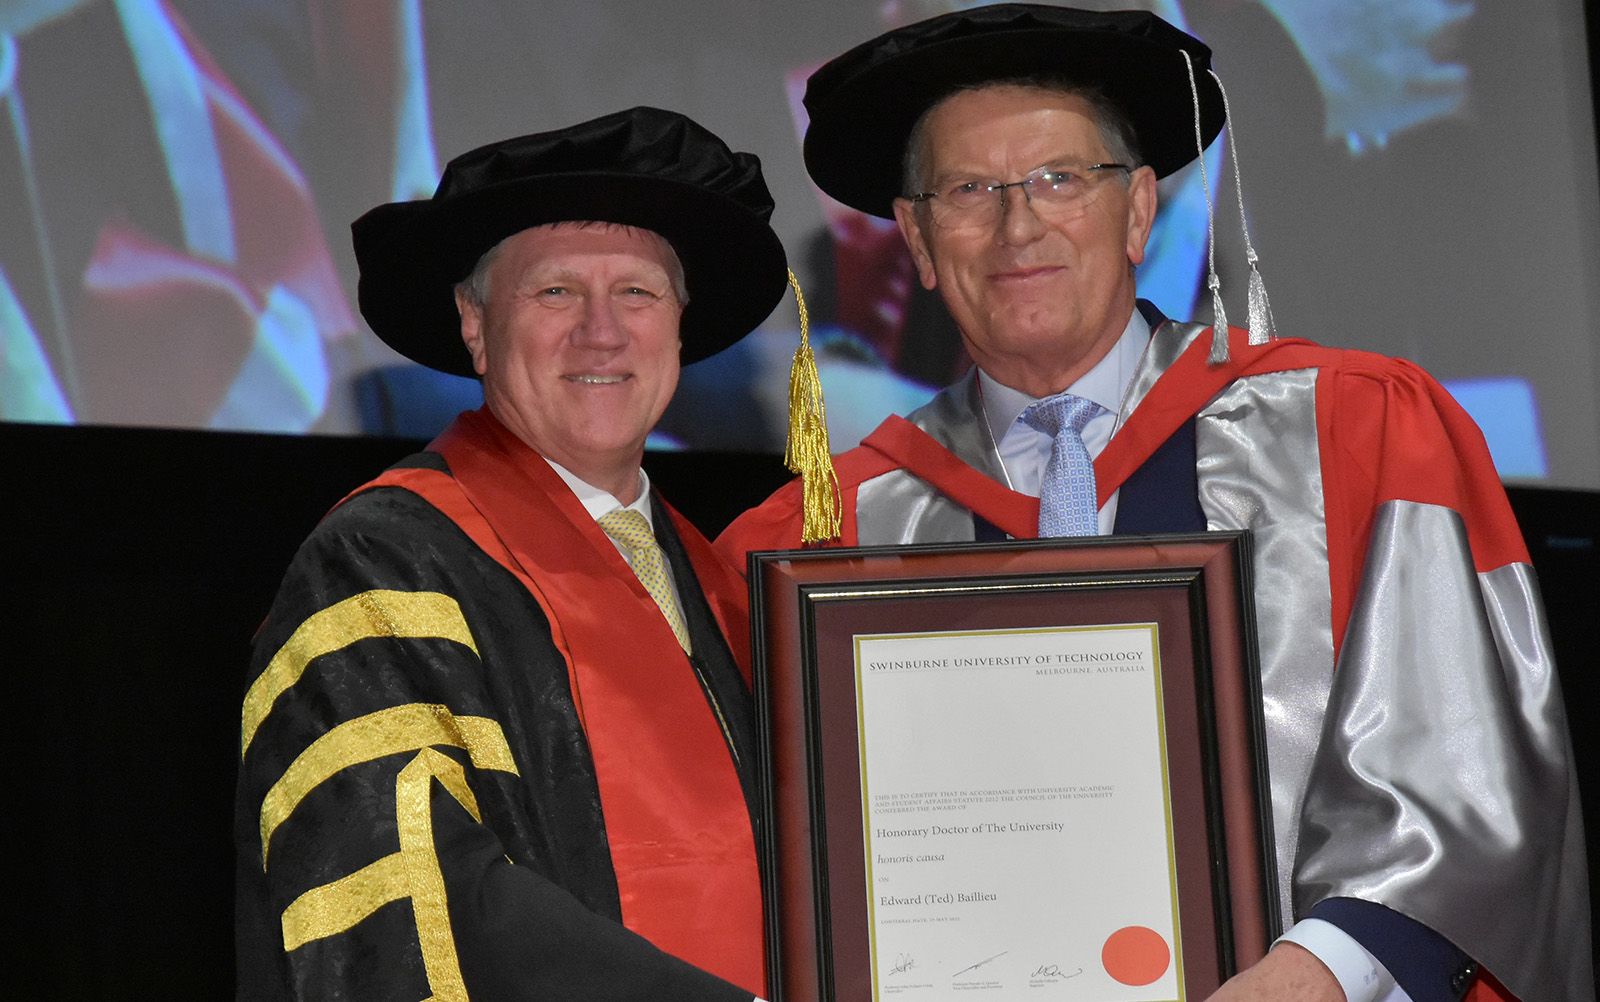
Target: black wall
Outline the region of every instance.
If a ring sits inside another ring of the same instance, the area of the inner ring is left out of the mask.
[[[248,642],[294,549],[313,523],[349,489],[420,445],[411,441],[0,424],[5,456],[5,674],[17,683],[7,706],[22,735],[5,795],[13,887],[8,995],[59,998],[224,998],[232,995],[231,802]],[[1597,643],[1600,498],[1593,493],[1520,489],[1512,492],[1546,593],[1581,769],[1591,804],[1600,803],[1600,750],[1595,739],[1600,685],[1589,671]],[[710,535],[789,477],[775,456],[651,453],[646,465],[663,492]],[[1589,809],[1590,831],[1600,830],[1600,812]]]

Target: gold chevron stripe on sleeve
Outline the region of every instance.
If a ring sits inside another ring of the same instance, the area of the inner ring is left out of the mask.
[[[396,780],[396,818],[400,850],[345,877],[305,892],[283,912],[282,923],[285,951],[291,951],[308,942],[345,932],[392,900],[410,899],[429,986],[436,1002],[466,1002],[467,996],[449,916],[447,894],[433,836],[430,781],[436,780],[477,820],[481,820],[480,811],[461,764],[433,749],[424,747],[399,773]]]
[[[434,1001],[439,1002],[466,1002],[467,994],[461,973],[449,916],[446,889],[435,846],[430,805],[430,780],[437,778],[476,819],[480,816],[475,801],[461,764],[433,749],[424,749],[400,772],[396,782],[396,812],[401,853],[408,880],[421,951]]]
[[[288,906],[281,918],[285,951],[293,950],[307,942],[344,932],[388,903],[408,897],[410,893],[401,853],[394,853],[340,879],[308,890]]]
[[[279,697],[296,683],[312,659],[363,639],[379,637],[417,638],[436,637],[456,641],[478,652],[457,600],[440,593],[373,590],[352,596],[309,617],[295,631],[252,684],[244,700],[241,735],[241,758]]]
[[[326,732],[301,753],[265,795],[261,810],[262,865],[265,870],[272,832],[287,819],[310,792],[343,769],[388,755],[439,745],[466,749],[475,768],[500,770],[514,774],[518,772],[500,724],[489,718],[452,715],[446,707],[435,704],[403,704],[348,721]]]

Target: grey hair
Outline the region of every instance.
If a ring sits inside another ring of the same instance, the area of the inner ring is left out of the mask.
[[[493,265],[509,237],[498,242],[480,256],[469,273],[455,285],[455,290],[480,310],[488,301],[490,293],[490,274]],[[667,246],[670,252],[668,262],[668,275],[680,305],[687,306],[689,299],[684,268],[675,248],[668,241]],[[610,228],[624,227],[626,224],[597,221],[575,221],[544,225],[567,225],[583,228],[595,227]]]
[[[1080,98],[1090,106],[1091,116],[1111,161],[1132,166],[1142,165],[1143,159],[1132,123],[1122,109],[1097,88],[1048,76],[1027,76],[988,80],[956,88],[925,110],[919,117],[909,134],[902,162],[902,192],[907,197],[924,191],[927,184],[927,129],[932,113],[955,94],[997,87],[1020,87]]]
[[[489,296],[490,271],[494,262],[500,254],[505,242],[503,239],[481,255],[471,270],[455,287],[455,291],[480,310],[487,303]]]

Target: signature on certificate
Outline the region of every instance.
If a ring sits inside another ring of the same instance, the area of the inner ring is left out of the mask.
[[[1080,975],[1084,972],[1081,967],[1070,973],[1064,972],[1058,964],[1043,964],[1033,971],[1031,977],[1035,979],[1048,980],[1066,980]]]
[[[901,953],[896,955],[894,962],[889,971],[889,975],[901,974],[910,970],[916,966],[916,962],[914,958],[908,954]]]
[[[979,961],[954,973],[951,978],[958,977],[967,972],[983,966],[1003,956],[1007,955],[1008,951],[1004,951]]]

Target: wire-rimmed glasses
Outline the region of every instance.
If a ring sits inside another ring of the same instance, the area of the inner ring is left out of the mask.
[[[1113,171],[1132,172],[1133,166],[1116,163],[1097,163],[1078,166],[1049,165],[1038,168],[1017,181],[967,180],[954,183],[940,191],[925,191],[908,196],[913,203],[926,203],[930,207],[935,225],[949,229],[958,229],[991,226],[1003,216],[1007,189],[1019,189],[1030,206],[1040,216],[1058,220],[1077,215],[1092,202],[1098,180]]]

